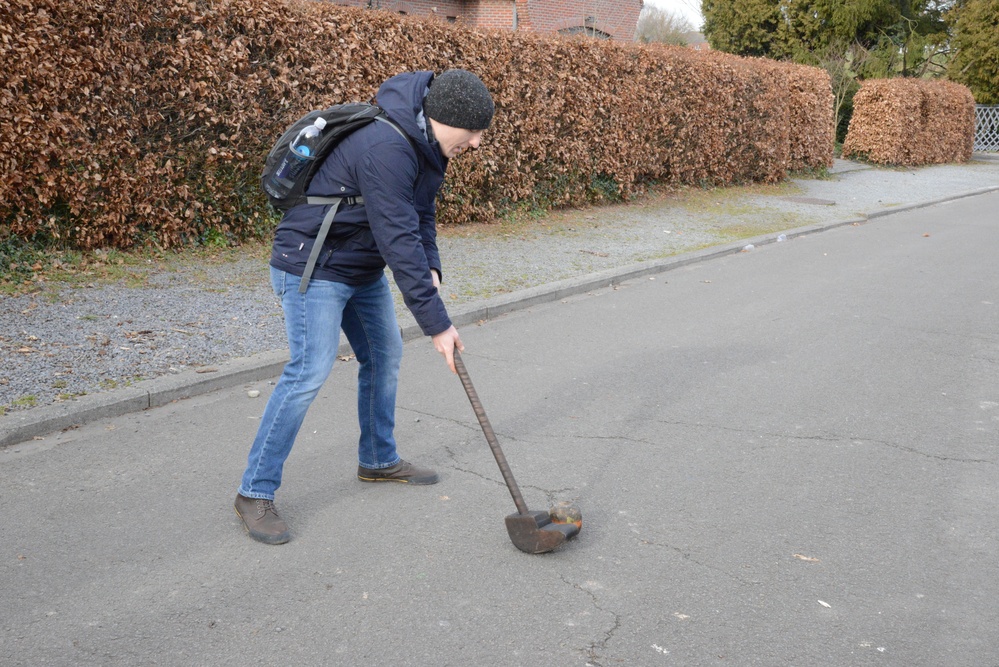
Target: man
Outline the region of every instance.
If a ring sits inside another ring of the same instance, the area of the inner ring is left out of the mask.
[[[287,525],[277,513],[273,500],[281,481],[282,470],[308,408],[333,367],[342,328],[358,360],[359,480],[366,482],[397,482],[417,485],[437,483],[437,473],[400,459],[393,434],[396,392],[403,345],[384,268],[390,267],[407,306],[454,373],[453,349],[464,349],[438,292],[442,273],[436,238],[435,199],[449,160],[470,148],[477,148],[492,119],[495,105],[480,78],[465,70],[450,70],[437,76],[430,72],[408,72],[388,79],[378,90],[377,101],[390,122],[373,122],[344,138],[316,174],[306,194],[312,196],[364,198],[362,202],[343,200],[303,294],[298,288],[327,206],[307,204],[288,210],[276,231],[270,264],[272,284],[282,303],[291,356],[266,406],[235,501],[235,510],[252,538],[270,544],[282,544],[291,539]]]

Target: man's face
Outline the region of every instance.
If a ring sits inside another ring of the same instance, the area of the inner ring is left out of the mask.
[[[470,148],[475,149],[480,145],[483,134],[482,130],[475,131],[448,126],[431,119],[434,135],[439,144],[441,152],[448,159],[453,158]]]

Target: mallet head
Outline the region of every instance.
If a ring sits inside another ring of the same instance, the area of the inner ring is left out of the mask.
[[[550,513],[546,511],[531,511],[526,514],[515,513],[507,516],[505,520],[509,535],[515,546],[522,551],[535,554],[549,552],[556,549],[566,541],[579,533],[580,527],[574,523],[553,523]]]

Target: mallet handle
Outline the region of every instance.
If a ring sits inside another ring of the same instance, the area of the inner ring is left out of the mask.
[[[454,356],[455,368],[488,443],[510,492],[519,514],[527,515],[529,511],[489,421],[458,350],[454,349]]]

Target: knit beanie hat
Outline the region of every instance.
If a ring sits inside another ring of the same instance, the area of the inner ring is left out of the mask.
[[[475,131],[488,129],[494,113],[494,103],[484,83],[473,73],[460,69],[453,69],[436,76],[432,81],[424,102],[424,111],[427,116],[447,126]]]

